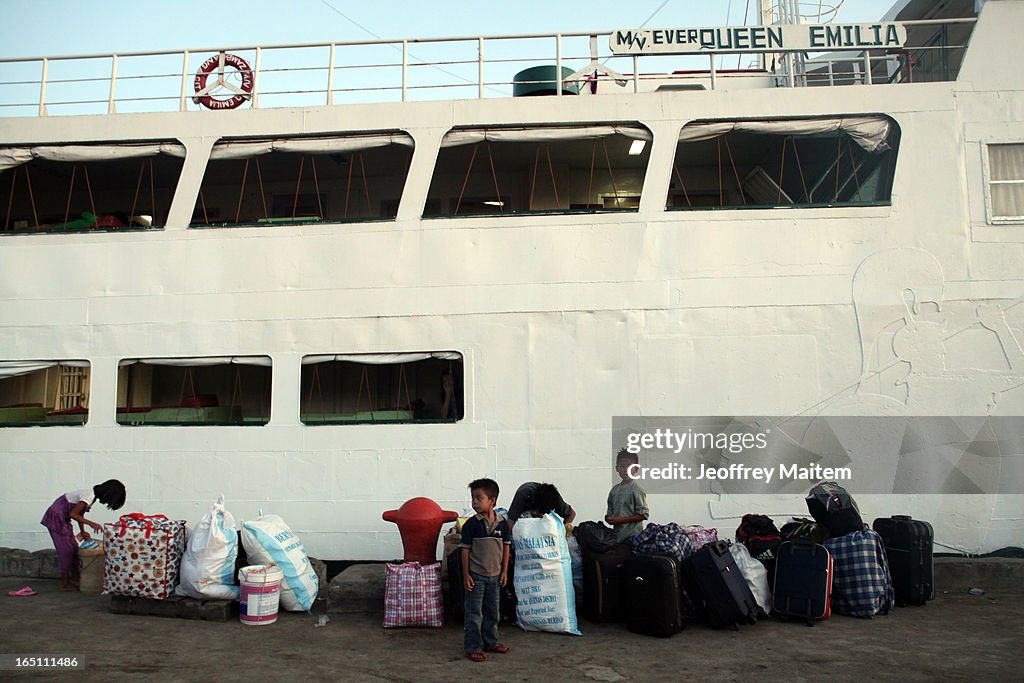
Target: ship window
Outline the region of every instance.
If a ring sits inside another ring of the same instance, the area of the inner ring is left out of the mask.
[[[489,215],[513,215],[543,213],[636,211],[649,159],[651,133],[639,124],[596,125],[568,127],[459,129],[450,131],[442,141],[429,192],[424,216]],[[440,213],[431,212],[431,207],[443,209]]]
[[[126,359],[119,363],[117,390],[117,423],[124,425],[264,425],[270,420],[271,361],[269,357],[254,356],[250,357],[217,357]]]
[[[1024,222],[1024,143],[987,144],[987,180],[989,221],[995,223],[1007,223]]]
[[[434,352],[369,354],[314,355],[303,357],[301,377],[301,422],[310,425],[371,423],[456,422],[464,417],[464,380],[462,355],[455,351]]]
[[[674,161],[667,205],[669,209],[692,209],[884,205],[890,202],[899,138],[899,128],[890,118],[879,116],[758,121],[697,121],[682,127]]]
[[[5,233],[48,233],[139,230],[164,226],[183,165],[185,147],[171,141],[134,144],[50,145],[0,148],[0,225]]]
[[[395,132],[357,136],[271,139],[221,140],[213,147],[193,213],[191,226],[280,225],[390,219],[396,215],[412,157],[413,141],[409,134]]]
[[[90,378],[90,364],[83,360],[66,360],[62,361],[0,361],[0,427],[27,426],[81,425],[85,423],[88,417]]]

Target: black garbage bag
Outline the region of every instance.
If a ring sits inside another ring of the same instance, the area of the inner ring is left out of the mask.
[[[809,512],[816,521],[826,527],[832,537],[842,536],[851,532],[863,530],[863,522],[858,508],[855,501],[846,489],[834,481],[826,481],[818,484],[811,488],[806,500]]]

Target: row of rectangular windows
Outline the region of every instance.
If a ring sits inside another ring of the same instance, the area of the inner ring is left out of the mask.
[[[300,421],[310,425],[374,423],[455,422],[464,417],[463,355],[453,351],[435,352],[304,356],[299,389]],[[118,367],[116,422],[125,425],[265,425],[270,419],[272,364],[268,356],[121,360]],[[91,365],[86,361],[68,360],[60,361],[0,361],[0,427],[68,425],[84,425],[89,415]]]
[[[890,201],[900,129],[886,116],[748,121],[696,121],[681,128],[665,207],[670,210],[879,204]],[[443,138],[421,216],[425,217],[621,211],[637,211],[649,160],[651,132],[637,123],[550,127],[453,129]],[[221,139],[212,149],[193,210],[191,227],[296,224],[394,219],[405,187],[413,152],[413,137],[399,130],[372,134],[270,139]],[[50,145],[0,148],[0,231],[10,233],[145,229],[164,226],[184,162],[185,146],[173,141],[140,144]]]

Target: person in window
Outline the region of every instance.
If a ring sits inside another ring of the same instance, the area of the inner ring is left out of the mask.
[[[458,384],[453,370],[447,369],[441,374],[441,385],[442,389],[441,396],[442,401],[441,414],[441,419],[457,421],[463,418],[463,408],[461,392],[458,391]]]

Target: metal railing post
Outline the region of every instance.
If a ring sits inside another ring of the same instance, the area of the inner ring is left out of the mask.
[[[112,57],[111,79],[110,86],[108,104],[108,114],[116,113],[116,106],[115,102],[116,96],[116,83],[118,64],[118,57],[115,53]]]
[[[253,85],[252,102],[251,107],[254,109],[258,108],[259,90],[259,76],[261,67],[262,47],[256,47],[256,54],[253,78]]]
[[[478,68],[479,88],[478,95],[479,99],[484,99],[484,38],[482,37],[478,37]]]
[[[183,60],[182,75],[180,95],[179,111],[187,111],[187,89],[189,77],[189,62],[190,54],[188,50],[183,51]]]
[[[869,85],[872,84],[871,63],[870,52],[867,50],[865,50],[864,57],[864,63],[865,75],[864,82]]]
[[[408,101],[408,95],[407,91],[408,87],[408,40],[402,40],[402,63],[401,86],[401,96],[402,102]]]
[[[711,90],[715,90],[716,86],[716,69],[715,58],[714,54],[709,55],[710,63],[710,67],[709,71]]]
[[[332,42],[330,45],[329,64],[327,90],[326,105],[333,105],[334,66],[335,60],[336,44]]]
[[[563,96],[562,57],[561,34],[559,33],[555,35],[556,43],[556,76],[557,80],[556,91],[556,96]]]
[[[46,90],[48,75],[48,58],[42,58],[41,82],[40,97],[39,112],[39,116],[46,116]]]
[[[638,55],[633,55],[632,58],[633,80],[633,90],[634,94],[639,92],[639,80]]]

